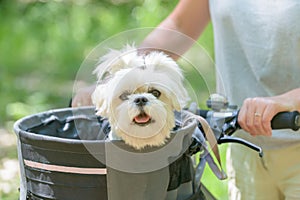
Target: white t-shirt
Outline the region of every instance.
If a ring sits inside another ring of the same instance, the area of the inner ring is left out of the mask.
[[[210,0],[210,10],[214,31],[215,55],[216,66],[218,75],[217,82],[218,91],[225,94],[229,98],[229,102],[240,106],[245,98],[249,97],[264,96],[272,96],[284,93],[292,89],[300,87],[300,0],[250,0],[246,1],[236,0]],[[243,132],[238,133],[238,135],[266,148],[274,148],[294,142],[300,142],[300,132],[288,131],[289,130],[273,131],[273,137],[252,137],[248,134]]]

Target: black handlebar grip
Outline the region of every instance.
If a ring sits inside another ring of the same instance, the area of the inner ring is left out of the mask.
[[[298,130],[300,126],[299,122],[300,122],[299,112],[298,111],[295,111],[291,112],[281,112],[274,116],[274,117],[271,122],[271,125],[272,129],[291,129],[295,131],[297,131]]]

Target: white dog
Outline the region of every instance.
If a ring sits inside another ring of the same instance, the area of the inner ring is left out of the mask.
[[[134,47],[128,46],[120,51],[112,50],[100,59],[100,63],[94,72],[98,75],[98,84],[92,96],[93,103],[96,107],[97,113],[95,114],[108,118],[110,124],[112,128],[109,139],[122,139],[127,144],[137,149],[141,149],[147,146],[160,146],[165,144],[170,135],[170,131],[174,128],[175,124],[174,110],[180,111],[182,107],[188,102],[188,96],[183,84],[183,76],[179,67],[176,62],[162,52],[152,52],[146,55],[139,55],[137,51]]]

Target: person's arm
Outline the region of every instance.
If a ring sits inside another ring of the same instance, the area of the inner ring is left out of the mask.
[[[152,32],[148,35],[140,46],[140,48],[146,48],[146,50],[158,49],[167,52],[175,60],[191,47],[195,40],[197,40],[200,35],[205,28],[208,23],[210,19],[208,0],[181,0],[169,16]]]
[[[150,49],[157,49],[165,51],[174,59],[176,59],[186,51],[193,43],[197,39],[208,23],[210,19],[208,0],[180,0],[178,4],[169,16],[152,32],[147,36],[139,48],[147,51]],[[95,86],[92,86],[85,89],[78,91],[74,97],[72,101],[72,106],[75,107],[79,106],[92,105],[91,99],[91,95],[94,90]]]
[[[300,112],[300,88],[295,89],[280,95],[271,97],[263,97],[249,98],[245,100],[239,112],[238,121],[242,128],[253,136],[258,135],[263,135],[270,136],[272,135],[271,124],[272,119],[277,113],[285,111],[294,111],[296,110]]]

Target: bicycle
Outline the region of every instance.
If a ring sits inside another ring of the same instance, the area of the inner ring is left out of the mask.
[[[192,200],[206,199],[211,200],[217,199],[211,193],[201,182],[201,178],[206,161],[214,169],[217,176],[221,179],[227,178],[213,158],[205,140],[210,140],[211,146],[215,147],[219,144],[231,142],[242,144],[258,152],[258,156],[263,156],[263,149],[240,138],[232,137],[233,132],[241,128],[238,124],[238,108],[229,104],[226,99],[213,94],[207,102],[209,110],[200,110],[194,103],[185,111],[180,112],[177,124],[187,124],[178,130],[174,130],[173,140],[178,135],[182,135],[178,145],[165,145],[172,154],[172,149],[180,153],[175,156],[166,156],[167,164],[155,171],[142,171],[136,173],[136,166],[132,169],[127,167],[125,171],[115,167],[111,161],[107,164],[105,160],[108,154],[107,148],[112,151],[117,147],[138,156],[140,152],[135,152],[120,141],[111,141],[103,140],[110,130],[109,123],[105,119],[94,116],[94,107],[74,109],[70,108],[50,111],[26,117],[16,122],[14,128],[18,138],[18,152],[21,171],[21,177],[20,200],[62,199],[66,200],[85,199],[119,199],[117,198],[109,198],[109,191],[119,192],[122,199],[131,194],[136,196],[131,199],[158,199],[162,196],[166,196],[173,200],[172,196],[176,191],[177,199]],[[273,118],[272,123],[272,128],[290,128],[297,131],[300,126],[300,120],[299,111],[280,113]],[[138,158],[125,156],[118,158],[118,164],[130,163]],[[200,159],[195,168],[191,166],[191,157],[200,152]],[[152,165],[151,161],[145,160],[146,154],[142,154],[141,158],[144,163]],[[202,116],[205,120],[200,123],[192,117]],[[213,131],[212,135],[206,131],[206,123]],[[161,181],[162,177],[169,177],[169,181]],[[182,120],[181,115],[187,115],[186,121]],[[128,188],[131,184],[135,184],[136,189]],[[146,192],[140,191],[141,186]],[[120,185],[120,178],[124,183]],[[144,153],[150,153],[149,149]],[[191,183],[187,187],[186,183]],[[143,194],[143,198],[138,197]],[[182,148],[178,151],[177,147]],[[218,157],[217,153],[212,152]],[[100,156],[104,155],[104,159]]]

